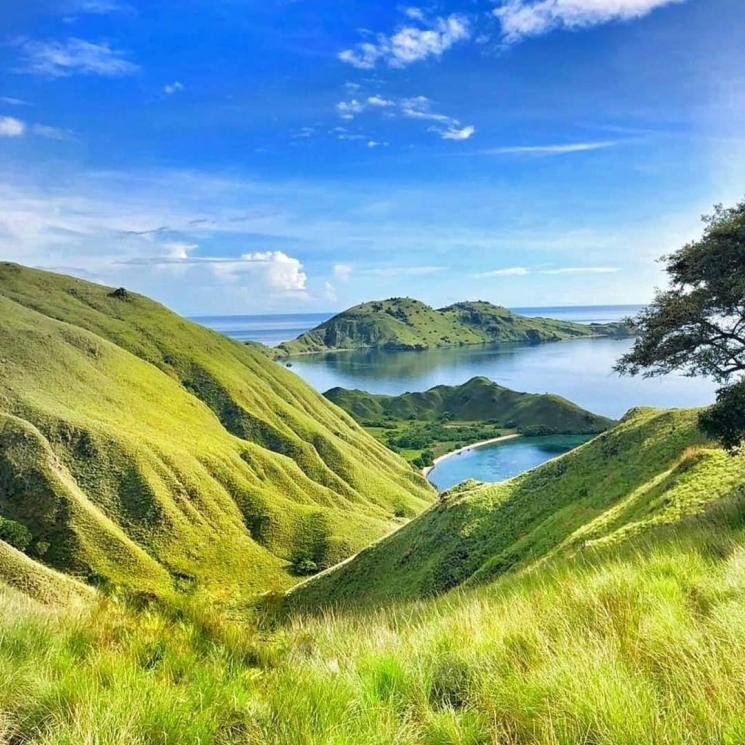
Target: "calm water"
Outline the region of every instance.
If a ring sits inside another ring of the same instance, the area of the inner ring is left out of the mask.
[[[358,351],[306,356],[292,359],[292,370],[321,392],[337,386],[394,395],[409,391],[421,391],[440,384],[455,385],[463,383],[475,376],[483,376],[512,389],[526,392],[558,394],[593,412],[616,418],[637,405],[667,408],[704,406],[714,401],[716,385],[709,381],[672,375],[661,379],[621,378],[612,371],[613,365],[632,345],[632,340],[583,339],[538,345],[490,345],[436,349],[419,352]],[[443,462],[434,472],[438,488],[445,488],[469,477],[487,481],[495,481],[511,477],[564,451],[572,445],[531,440],[477,450]],[[295,315],[215,317],[194,319],[239,340],[254,340],[273,345],[292,338],[326,320],[330,314],[299,314]],[[639,306],[595,306],[568,308],[532,308],[514,309],[523,314],[589,323],[614,321],[635,313]]]
[[[504,442],[470,450],[443,460],[429,473],[429,479],[440,491],[444,491],[469,478],[488,482],[501,481],[512,478],[549,460],[569,451],[592,438],[584,436],[552,436],[509,440]]]

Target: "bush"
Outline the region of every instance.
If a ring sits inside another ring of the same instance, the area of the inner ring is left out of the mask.
[[[32,535],[29,529],[25,526],[15,521],[0,517],[0,539],[20,551],[25,552],[31,543],[32,539]]]

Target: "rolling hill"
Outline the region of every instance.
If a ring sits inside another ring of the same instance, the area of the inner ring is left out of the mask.
[[[427,598],[458,586],[482,584],[509,573],[534,567],[551,558],[573,556],[597,547],[618,544],[662,526],[680,524],[720,500],[742,496],[745,456],[730,458],[722,450],[707,443],[697,429],[697,412],[642,409],[630,413],[619,425],[576,450],[506,483],[487,485],[469,481],[445,493],[434,506],[390,536],[361,552],[351,561],[300,586],[288,596],[292,607],[312,609],[329,605],[379,605],[386,602]]]
[[[294,375],[248,347],[181,318],[143,296],[4,262],[0,268],[0,575],[12,583],[38,566],[40,577],[55,569],[95,584],[121,584],[156,593],[201,586],[217,597],[237,602],[269,588],[287,586],[299,564],[323,566],[335,562],[389,531],[402,516],[412,516],[430,504],[434,493],[420,476]]]
[[[621,323],[587,325],[544,318],[532,318],[516,314],[505,308],[486,302],[464,302],[436,310],[419,301],[408,298],[395,298],[387,300],[364,303],[347,310],[291,341],[280,345],[277,353],[291,355],[355,349],[420,350],[437,347],[503,342],[535,343],[596,336],[627,336],[629,329]]]
[[[370,394],[363,391],[334,388],[323,395],[360,422],[389,419],[423,422],[440,420],[444,417],[461,422],[492,420],[498,426],[514,429],[521,429],[539,426],[558,434],[596,434],[604,431],[613,424],[612,420],[591,413],[563,398],[552,394],[534,394],[517,392],[499,385],[483,377],[476,377],[460,386],[436,386],[427,391],[393,396]]]

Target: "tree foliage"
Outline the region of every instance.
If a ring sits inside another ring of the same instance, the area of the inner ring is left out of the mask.
[[[701,239],[688,244],[678,251],[662,258],[670,281],[670,288],[657,292],[652,304],[631,321],[638,333],[633,349],[619,360],[615,368],[619,373],[652,377],[679,371],[691,376],[709,376],[721,384],[715,405],[701,416],[702,429],[729,450],[736,450],[745,437],[745,383],[741,380],[745,367],[745,200],[732,208],[715,207],[713,214],[703,217],[705,228]]]

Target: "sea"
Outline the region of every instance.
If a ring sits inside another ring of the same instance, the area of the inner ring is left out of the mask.
[[[631,408],[642,406],[667,408],[704,406],[713,402],[717,385],[712,381],[675,375],[652,379],[621,377],[612,370],[615,362],[632,347],[633,339],[592,338],[533,345],[495,344],[434,349],[417,352],[367,350],[303,356],[291,359],[291,370],[322,393],[334,387],[355,388],[374,393],[395,395],[409,391],[422,391],[441,384],[458,385],[476,376],[484,376],[499,384],[519,391],[558,394],[595,413],[618,419]],[[530,438],[481,448],[441,461],[428,477],[441,490],[468,478],[487,481],[504,481],[579,444],[571,439],[540,441]],[[193,320],[240,341],[257,341],[272,347],[291,339],[329,319],[334,313],[222,316],[200,317]],[[614,322],[635,314],[643,307],[636,304],[515,308],[511,309],[523,315],[586,323]]]

